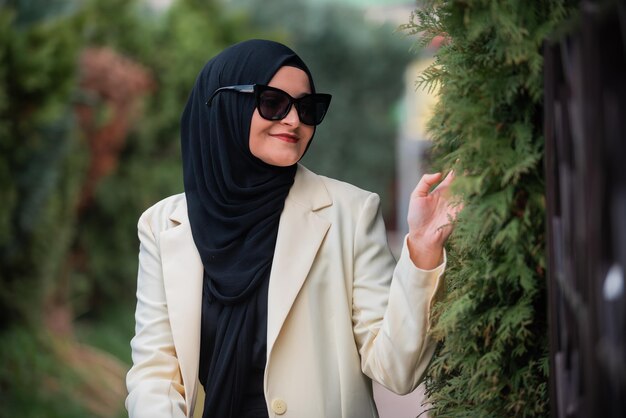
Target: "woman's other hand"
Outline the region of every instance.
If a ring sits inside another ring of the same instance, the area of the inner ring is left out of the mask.
[[[409,228],[408,245],[410,257],[416,267],[426,270],[436,268],[442,261],[443,249],[445,242],[453,230],[453,222],[461,208],[461,204],[453,204],[450,200],[449,186],[455,178],[452,170],[434,190],[430,191],[433,186],[441,179],[443,173],[427,174],[423,175],[418,184],[411,195],[407,219]]]

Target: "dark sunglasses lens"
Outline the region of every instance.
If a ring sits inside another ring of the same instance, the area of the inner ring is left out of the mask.
[[[270,90],[265,90],[259,96],[258,110],[261,116],[266,119],[273,120],[279,120],[286,116],[290,106],[290,100],[289,96],[282,92]]]
[[[264,118],[270,120],[281,120],[287,115],[294,103],[293,99],[285,92],[276,89],[272,89],[264,86],[259,86],[266,89],[257,92],[257,102],[259,114]],[[314,126],[321,123],[327,111],[330,100],[330,95],[320,94],[311,94],[295,100],[295,105],[297,109],[300,121],[305,124]]]
[[[326,113],[329,103],[316,95],[309,95],[300,100],[298,112],[300,121],[308,125],[317,125],[321,123]]]

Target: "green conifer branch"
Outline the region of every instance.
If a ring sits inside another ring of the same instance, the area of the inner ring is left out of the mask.
[[[446,299],[434,308],[434,336],[442,341],[426,377],[427,392],[433,404],[432,415],[445,417],[508,416],[546,416],[549,411],[547,382],[548,372],[547,327],[545,313],[545,257],[543,159],[542,127],[537,125],[543,92],[541,44],[571,12],[567,0],[543,0],[531,2],[508,0],[438,0],[425,3],[411,17],[406,27],[412,34],[422,36],[421,44],[428,43],[437,35],[445,35],[446,41],[436,54],[436,61],[419,76],[416,86],[430,89],[439,86],[439,100],[429,125],[436,165],[443,169],[454,165],[459,175],[454,190],[464,197],[465,207],[458,218],[455,232],[450,240]]]

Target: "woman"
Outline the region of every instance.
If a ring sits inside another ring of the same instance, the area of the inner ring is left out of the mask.
[[[181,131],[185,193],[167,198],[147,210],[138,221],[140,245],[135,338],[131,342],[134,365],[127,375],[128,395],[126,405],[132,417],[191,417],[200,381],[206,392],[203,417],[355,417],[378,416],[372,396],[371,378],[397,393],[407,393],[416,387],[435,348],[428,335],[430,309],[446,262],[442,246],[450,233],[449,216],[455,216],[443,195],[453,177],[449,175],[432,193],[428,192],[442,175],[424,176],[413,194],[408,217],[410,230],[397,266],[388,249],[378,196],[350,185],[315,174],[297,164],[311,144],[316,125],[323,121],[331,96],[316,93],[311,74],[299,57],[286,46],[271,41],[253,40],[231,46],[208,62],[197,79],[181,119]]]

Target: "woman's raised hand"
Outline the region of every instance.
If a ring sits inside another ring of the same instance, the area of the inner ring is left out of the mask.
[[[424,174],[411,195],[407,218],[409,228],[408,245],[410,256],[415,266],[424,269],[431,269],[437,267],[441,262],[445,242],[453,230],[453,222],[461,208],[460,204],[453,204],[450,200],[449,186],[455,178],[452,170],[434,190],[430,191],[433,186],[441,179],[442,173]]]

